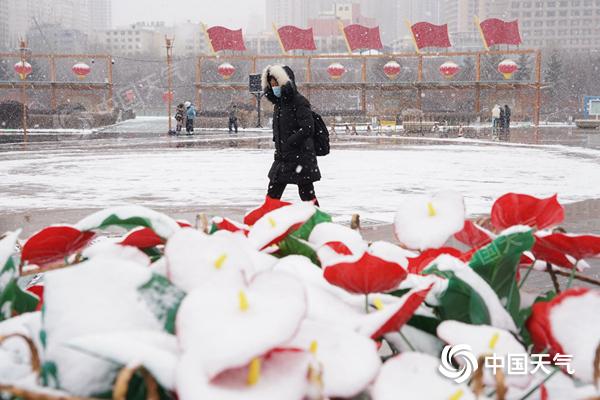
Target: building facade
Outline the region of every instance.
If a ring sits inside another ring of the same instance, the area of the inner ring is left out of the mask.
[[[266,24],[268,29],[270,29],[274,23],[277,27],[288,25],[293,25],[301,27],[306,27],[309,17],[309,9],[315,9],[310,7],[309,6],[309,0],[266,0]]]
[[[549,0],[547,1],[511,1],[507,14],[510,19],[519,19],[524,43],[527,47],[556,48],[580,51],[598,50],[600,41],[600,0]]]
[[[110,53],[115,55],[130,56],[159,56],[164,46],[164,34],[160,32],[165,29],[164,22],[141,22],[129,26],[102,31],[98,37],[106,50]]]

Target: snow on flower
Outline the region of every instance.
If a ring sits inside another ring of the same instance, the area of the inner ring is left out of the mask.
[[[333,258],[323,255],[326,249],[322,249],[319,253],[324,269],[324,276],[327,281],[352,293],[361,294],[366,294],[384,292],[395,289],[407,274],[408,261],[405,257],[405,253],[394,245],[383,242],[375,242],[364,253],[350,257]]]
[[[463,197],[459,193],[447,191],[439,193],[432,196],[422,195],[407,197],[400,205],[394,221],[394,231],[397,239],[403,246],[410,249],[421,250],[442,247],[449,238],[463,228],[465,217],[465,210]]]
[[[474,400],[475,396],[465,384],[459,385],[439,374],[438,369],[440,362],[439,358],[420,353],[407,352],[387,361],[383,366],[380,373],[375,382],[371,391],[373,400],[420,399]]]
[[[598,369],[596,355],[600,353],[600,315],[597,311],[600,307],[600,291],[583,288],[565,291],[553,299],[547,302],[539,302],[533,305],[532,314],[527,322],[527,326],[537,350],[541,351],[545,349],[553,356],[559,354],[573,355],[572,366],[576,376],[583,381],[596,384],[598,379],[597,373]]]
[[[205,376],[212,379],[226,370],[242,367],[261,357],[290,340],[297,331],[306,312],[306,302],[304,288],[301,283],[294,278],[284,274],[272,272],[266,272],[257,276],[247,286],[242,279],[232,280],[227,276],[223,279],[215,280],[209,285],[190,292],[183,302],[177,317],[177,333],[182,351],[194,354],[201,366]]]
[[[316,207],[310,203],[299,203],[293,205],[285,206],[264,214],[252,227],[248,235],[248,239],[254,244],[257,249],[262,250],[274,244],[278,243],[290,233],[299,228],[314,215],[316,211]]]

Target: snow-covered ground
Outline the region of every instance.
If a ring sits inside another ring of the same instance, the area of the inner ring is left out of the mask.
[[[338,150],[319,160],[324,178],[316,186],[319,199],[325,209],[344,219],[358,211],[364,218],[391,223],[394,210],[404,194],[432,192],[444,189],[455,189],[465,194],[469,214],[488,212],[493,200],[508,191],[522,192],[538,196],[549,196],[558,192],[562,203],[600,197],[600,186],[594,184],[600,175],[600,151],[552,146],[481,146],[458,144],[454,145],[408,146],[387,150]],[[0,214],[33,209],[91,208],[130,203],[135,203],[153,207],[190,207],[233,206],[247,207],[262,202],[268,181],[266,177],[273,155],[269,150],[217,150],[160,148],[155,150],[127,151],[72,151],[50,150],[3,153],[0,158]],[[295,188],[290,187],[284,197],[296,200]]]

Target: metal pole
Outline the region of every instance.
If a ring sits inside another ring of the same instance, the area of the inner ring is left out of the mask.
[[[168,132],[171,133],[172,131],[172,51],[174,39],[165,36],[166,47],[167,55],[167,67],[168,93],[167,97],[168,109]]]
[[[540,122],[541,104],[542,100],[541,96],[542,76],[542,54],[539,49],[536,53],[536,97],[534,115],[534,125],[538,127]]]
[[[257,93],[256,95],[257,99],[257,109],[258,115],[257,124],[257,128],[262,128],[261,117],[261,101],[262,95],[261,93]]]
[[[24,142],[27,142],[28,138],[27,125],[27,98],[25,82],[26,76],[21,80],[23,80],[21,88],[22,113],[22,124],[24,135]],[[26,60],[27,43],[23,38],[20,43],[20,53],[21,65],[24,67]]]

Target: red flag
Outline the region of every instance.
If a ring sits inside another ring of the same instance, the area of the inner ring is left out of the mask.
[[[296,50],[316,50],[316,47],[312,28],[304,29],[289,25],[290,26],[283,26],[277,30],[285,51]]]
[[[367,49],[380,50],[384,48],[381,41],[379,27],[370,28],[356,24],[345,26],[344,32],[349,45],[352,51],[359,49]]]
[[[488,46],[499,44],[516,45],[520,45],[522,42],[519,29],[519,23],[517,19],[511,22],[507,22],[494,18],[490,18],[480,23],[482,34],[487,45]]]
[[[431,47],[440,48],[447,48],[451,47],[451,44],[448,32],[448,25],[436,25],[426,22],[420,22],[411,26],[411,30],[417,46],[419,50],[425,48]]]
[[[242,30],[231,30],[221,26],[216,26],[208,29],[207,33],[213,49],[215,52],[223,50],[231,50],[242,51],[246,50],[243,37]]]

